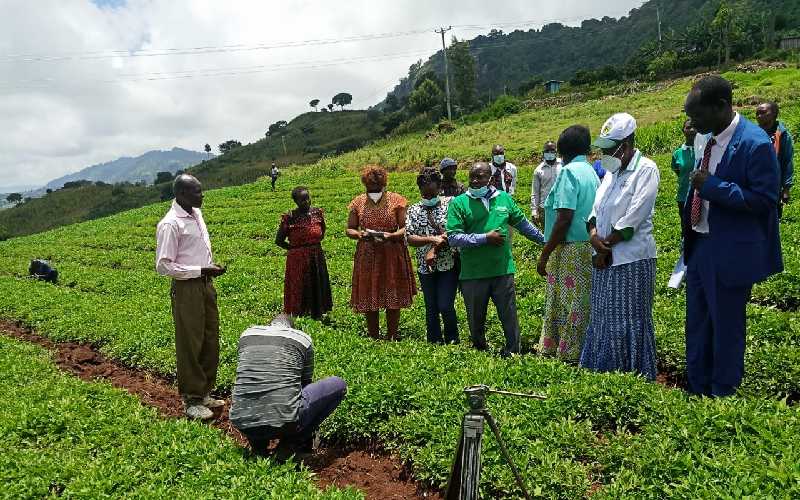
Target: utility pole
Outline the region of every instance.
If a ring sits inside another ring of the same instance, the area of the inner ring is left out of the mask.
[[[445,37],[445,33],[451,30],[453,26],[449,26],[448,28],[441,27],[439,30],[435,30],[435,32],[441,34],[443,53],[445,76],[445,83],[446,97],[448,120],[452,121],[451,104],[451,100],[449,82],[449,74],[447,57],[446,52]]]
[[[660,8],[657,4],[656,9],[657,18],[658,30],[658,34],[659,50],[661,50],[662,46],[662,27],[660,15]]]

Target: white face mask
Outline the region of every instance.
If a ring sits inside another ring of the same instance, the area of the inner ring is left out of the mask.
[[[621,149],[622,145],[615,151],[614,155],[603,154],[601,158],[601,165],[603,169],[613,174],[617,172],[621,169],[622,165],[622,160],[613,156]]]
[[[555,161],[557,157],[556,153],[552,152],[545,152],[543,155],[544,160],[550,162],[551,162]]]
[[[379,192],[377,193],[367,193],[368,196],[374,203],[378,203],[381,198],[382,198],[383,194],[383,192]]]
[[[610,155],[603,155],[601,158],[601,165],[604,170],[613,174],[619,171],[622,165],[622,161],[619,159]]]
[[[494,155],[493,158],[493,163],[498,166],[502,165],[505,163],[505,159],[504,154],[500,154],[498,155]]]

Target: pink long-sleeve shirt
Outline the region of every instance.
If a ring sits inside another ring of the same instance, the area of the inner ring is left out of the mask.
[[[213,261],[210,238],[200,209],[194,208],[191,214],[187,213],[177,202],[173,201],[171,209],[159,223],[157,227],[156,270],[159,274],[179,280],[185,280],[200,277],[202,268],[211,266]]]

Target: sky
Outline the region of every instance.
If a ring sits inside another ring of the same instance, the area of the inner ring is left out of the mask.
[[[136,156],[150,150],[178,147],[200,151],[207,142],[214,147],[230,138],[246,144],[262,138],[269,124],[310,110],[309,101],[316,98],[327,104],[334,94],[345,91],[353,95],[352,108],[365,108],[382,100],[415,61],[426,58],[441,48],[441,37],[432,31],[439,26],[454,26],[449,35],[468,40],[495,27],[507,31],[536,28],[550,21],[577,24],[583,19],[606,16],[621,17],[644,0],[621,0],[598,2],[591,0],[493,0],[429,1],[343,0],[339,2],[316,0],[265,1],[261,0],[2,0],[4,16],[0,17],[0,175],[0,193],[12,187],[43,185],[56,177],[123,156]]]

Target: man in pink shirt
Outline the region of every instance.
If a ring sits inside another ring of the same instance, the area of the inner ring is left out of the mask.
[[[172,310],[175,327],[176,358],[178,389],[183,399],[187,417],[198,419],[209,419],[213,417],[212,408],[223,406],[224,401],[211,398],[210,394],[215,384],[219,357],[219,321],[215,290],[212,283],[212,278],[223,275],[225,269],[213,263],[210,239],[200,208],[204,197],[201,184],[194,176],[184,174],[175,178],[173,190],[175,197],[170,210],[157,226],[156,270],[160,274],[172,278],[171,296]]]

